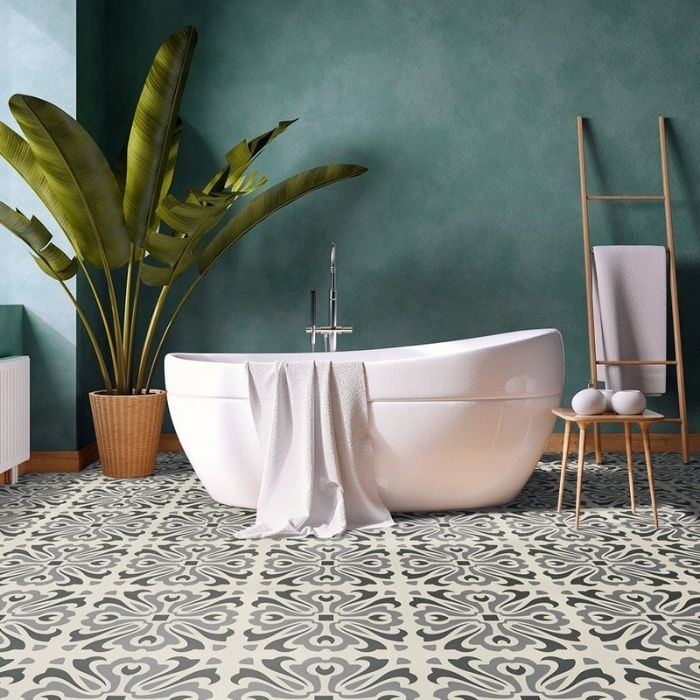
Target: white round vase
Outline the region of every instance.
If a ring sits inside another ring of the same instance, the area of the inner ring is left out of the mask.
[[[615,392],[612,398],[612,407],[615,412],[622,415],[637,415],[643,413],[646,407],[646,400],[644,394],[638,390],[624,390]]]
[[[575,413],[579,415],[595,415],[603,413],[605,409],[605,398],[598,389],[589,388],[579,391],[572,399],[571,406]]]

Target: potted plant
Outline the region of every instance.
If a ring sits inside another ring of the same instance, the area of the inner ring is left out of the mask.
[[[165,402],[165,392],[150,387],[168,334],[186,302],[219,258],[246,233],[272,213],[315,189],[366,172],[360,165],[324,165],[294,175],[254,195],[268,180],[248,170],[260,151],[294,122],[286,120],[254,139],[241,141],[226,154],[226,163],[209,181],[180,200],[170,193],[178,152],[181,129],[178,113],[197,38],[195,27],[187,26],[172,34],[157,52],[138,101],[125,153],[113,168],[82,126],[58,107],[36,97],[13,95],[9,106],[25,138],[0,121],[0,153],[36,193],[64,232],[74,254],[70,256],[51,242],[52,235],[42,222],[0,202],[0,222],[27,245],[39,268],[65,289],[84,327],[98,363],[104,389],[89,395],[104,474],[111,476],[143,476],[153,473]],[[77,274],[83,275],[97,310],[98,324],[94,328],[83,307],[65,282]],[[172,313],[164,314],[167,301],[184,272],[191,270]],[[153,306],[146,311],[141,304],[143,286],[157,287],[160,291]],[[148,318],[145,334],[137,339],[137,319]],[[249,201],[227,217],[228,212],[244,197]]]

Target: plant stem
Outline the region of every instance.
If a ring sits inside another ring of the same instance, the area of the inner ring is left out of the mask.
[[[166,325],[154,354],[144,388],[146,393],[149,391],[155,370],[156,365],[162,351],[165,342],[175,321],[186,303],[201,280],[203,279],[206,272],[196,277],[183,296],[174,311]]]
[[[106,390],[111,391],[112,385],[103,355],[90,324],[76,298],[67,286],[63,280],[57,279],[70,299],[74,306],[84,326],[96,356],[103,382]]]
[[[152,314],[144,340],[144,344],[141,353],[136,383],[135,391],[138,395],[143,387],[143,381],[148,357],[159,320],[165,305],[166,300],[170,290],[170,282],[162,288]]]
[[[132,384],[133,363],[135,346],[136,328],[138,313],[138,309],[141,289],[142,271],[145,255],[145,248],[142,248],[139,260],[138,268],[134,290],[130,322],[130,327],[128,333],[129,337],[129,341],[126,354],[128,359],[129,375],[129,380],[130,388],[134,388]]]
[[[131,384],[131,371],[132,361],[131,354],[127,351],[129,350],[131,326],[131,298],[132,276],[135,254],[135,245],[131,242],[130,249],[126,280],[123,317],[123,326],[124,332],[123,336],[122,351],[125,357],[126,365],[126,379],[128,384]]]
[[[97,226],[91,213],[90,209],[86,207],[86,211],[89,215],[98,249],[107,288],[111,309],[113,328],[114,332],[113,345],[115,365],[115,376],[116,390],[118,394],[125,394],[124,370],[123,355],[121,347],[122,338],[119,313],[114,285],[111,272],[103,244],[99,234]],[[108,340],[110,336],[108,325],[106,328]],[[93,292],[96,296],[96,291],[93,286]]]
[[[114,330],[115,352],[117,360],[117,371],[116,382],[118,395],[127,393],[124,360],[124,354],[121,346],[123,338],[122,334],[119,311],[116,298],[116,294],[110,269],[105,260],[104,271],[112,313],[112,318]]]
[[[112,361],[115,379],[117,375],[117,361],[114,344],[108,320],[105,311],[91,275],[84,262],[78,257],[79,263],[90,289],[103,324]]]
[[[190,237],[190,242],[182,251],[173,266],[167,282],[161,290],[148,327],[141,354],[136,384],[137,394],[143,387],[143,381],[151,346],[155,337],[155,333],[168,296],[172,288],[179,265],[183,258],[199,240],[207,228],[208,220],[204,220]],[[149,390],[154,368],[152,364],[146,384],[146,391]],[[158,347],[157,356],[162,346],[162,339]]]

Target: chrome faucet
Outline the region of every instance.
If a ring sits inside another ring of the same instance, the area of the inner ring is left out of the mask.
[[[339,326],[337,322],[338,317],[337,306],[336,269],[336,246],[332,242],[330,252],[329,297],[329,320],[327,326],[316,326],[316,290],[311,291],[311,325],[306,328],[306,333],[311,335],[311,352],[315,351],[317,333],[324,337],[324,351],[334,353],[337,349],[337,335],[352,333],[352,327]]]

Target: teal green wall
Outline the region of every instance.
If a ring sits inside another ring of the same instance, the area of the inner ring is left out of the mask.
[[[24,307],[21,305],[0,305],[0,358],[21,355],[23,354],[23,335]]]
[[[586,382],[587,362],[574,116],[590,116],[591,191],[659,191],[657,115],[670,117],[670,154],[692,431],[700,431],[699,312],[695,298],[700,264],[700,100],[698,89],[700,7],[694,0],[488,2],[327,0],[312,2],[209,0],[78,0],[77,15],[74,0],[7,0],[0,11],[3,28],[1,95],[23,90],[49,98],[80,117],[112,157],[121,149],[151,56],[169,32],[188,22],[198,26],[200,41],[182,111],[185,127],[176,191],[201,184],[238,140],[258,134],[284,117],[301,119],[259,159],[260,169],[274,180],[304,168],[332,161],[358,162],[370,167],[366,176],[318,192],[271,218],[238,245],[198,291],[176,329],[168,349],[198,351],[305,350],[309,289],[326,290],[328,244],[338,243],[341,322],[355,325],[355,335],[341,340],[346,349],[438,341],[528,327],[555,326],[563,331],[567,355],[567,398]],[[20,245],[5,235],[0,258],[0,304],[20,303],[26,306],[25,343],[33,358],[33,449],[70,449],[91,439],[91,427],[83,396],[99,384],[85,339],[59,289],[38,273]],[[591,219],[597,242],[653,242],[663,235],[662,211],[652,204],[596,206]],[[41,209],[15,177],[0,169],[0,199],[41,215]],[[670,413],[671,396],[654,404]]]
[[[700,6],[693,0],[578,1],[392,1],[334,0],[295,2],[117,0],[107,3],[109,96],[106,147],[116,154],[126,135],[134,104],[154,51],[169,32],[188,22],[198,27],[200,39],[182,112],[185,125],[177,190],[203,183],[235,142],[267,129],[279,119],[299,116],[300,120],[259,159],[260,170],[274,179],[326,161],[360,162],[370,168],[366,176],[320,191],[269,219],[234,249],[196,294],[173,335],[168,349],[194,351],[298,351],[307,349],[308,290],[327,286],[327,246],[338,243],[340,320],[356,329],[341,345],[349,349],[431,342],[530,327],[555,326],[564,334],[567,357],[567,398],[587,381],[587,355],[575,122],[578,113],[591,118],[590,191],[660,192],[657,116],[670,117],[670,157],[692,429],[699,431],[700,366],[697,361],[700,329],[697,301],[700,254],[700,71]],[[663,241],[662,208],[643,204],[596,206],[591,216],[596,243]],[[663,411],[674,411],[670,397],[654,404]]]
[[[78,0],[77,29],[77,113],[79,121],[100,145],[104,144],[105,125],[109,117],[106,108],[108,85],[107,77],[108,54],[106,48],[107,30],[105,4],[102,0]],[[103,388],[93,350],[83,329],[80,325],[78,329],[77,360],[78,367],[76,400],[77,422],[77,442],[80,447],[95,440],[94,430],[88,396],[90,391]],[[90,291],[84,276],[80,275],[77,281],[77,297],[89,318],[93,329],[101,341],[106,357],[109,357],[100,318],[92,300]],[[104,289],[103,276],[99,273],[95,278],[95,284]]]
[[[0,232],[0,304],[24,304],[24,351],[31,356],[31,441],[33,450],[73,450],[76,445],[76,323],[71,303],[57,284],[38,269],[23,245],[3,228]],[[75,0],[4,0],[0,5],[0,25],[3,31],[0,46],[0,119],[17,129],[7,106],[7,99],[16,92],[32,94],[51,100],[73,115],[76,110],[76,13]],[[35,214],[48,226],[59,242],[64,242],[64,237],[40,202],[9,166],[3,160],[0,164],[0,200],[28,214]]]

